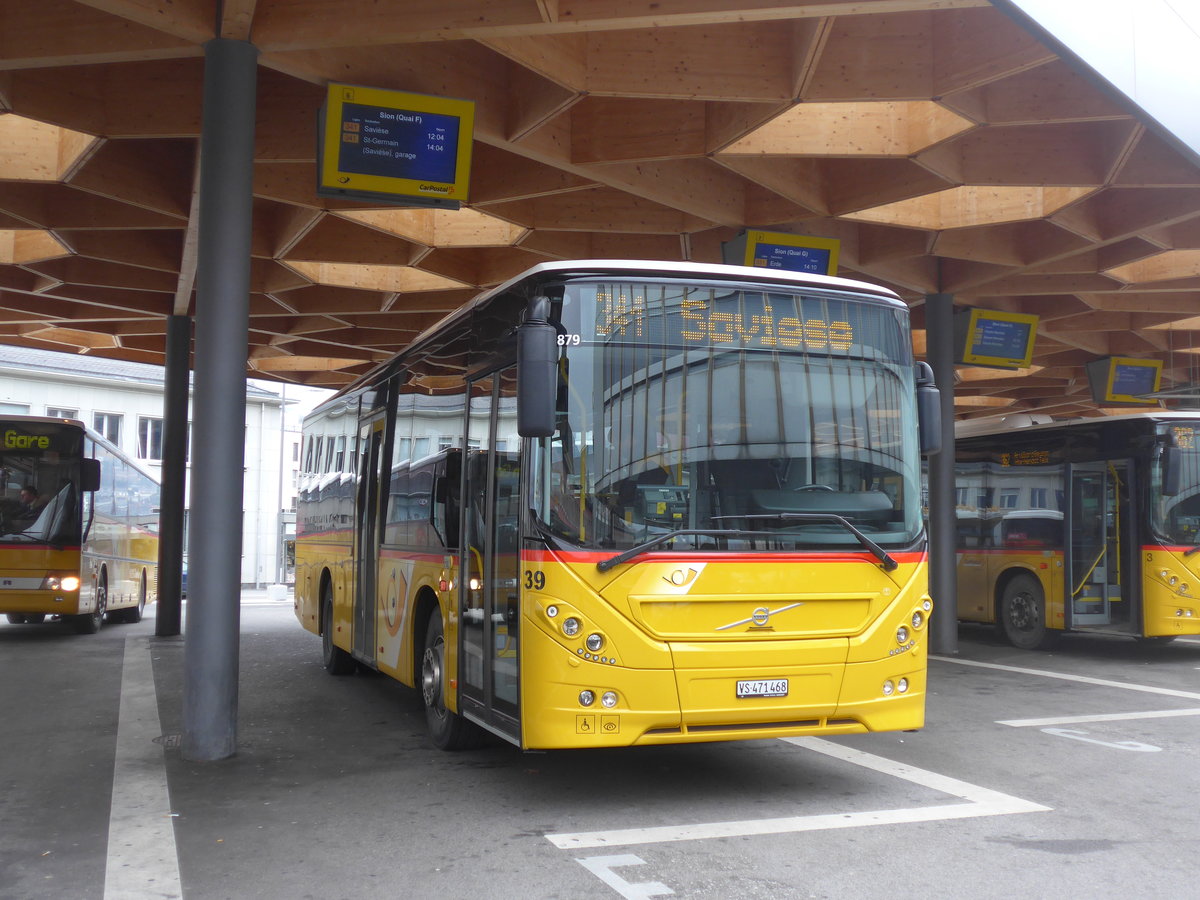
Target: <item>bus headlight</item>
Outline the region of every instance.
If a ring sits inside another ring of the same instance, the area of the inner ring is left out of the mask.
[[[602,705],[606,708],[613,708],[616,704],[618,699],[616,693],[612,691],[607,691],[602,695],[601,700]]]
[[[575,636],[580,631],[581,625],[579,618],[572,616],[565,619],[562,624],[562,629],[564,634],[569,637]]]
[[[907,692],[909,688],[909,683],[907,678],[901,677],[897,683],[897,688],[898,692],[902,694]]]
[[[924,617],[920,611],[914,611],[911,618],[911,625],[914,630],[919,630],[924,622]]]
[[[592,706],[595,701],[595,695],[593,691],[589,690],[582,690],[579,695],[579,702],[581,706],[588,707]]]
[[[605,642],[603,636],[598,633],[593,633],[588,635],[585,641],[585,645],[589,651],[595,653],[600,651],[603,647]]]
[[[894,684],[890,679],[884,682],[882,689],[883,696],[891,696],[894,692],[895,688]]]
[[[42,590],[73,592],[79,589],[80,585],[80,580],[78,576],[68,574],[62,576],[52,574],[45,576],[41,587]]]
[[[896,636],[897,643],[903,645],[909,640],[909,631],[907,627],[902,625],[897,629]]]

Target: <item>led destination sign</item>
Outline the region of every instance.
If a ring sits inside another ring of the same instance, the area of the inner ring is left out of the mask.
[[[646,297],[641,293],[599,289],[596,293],[596,336],[600,339],[627,339],[657,344],[724,346],[769,350],[807,350],[817,352],[847,352],[859,338],[845,302],[806,300],[786,295],[734,294],[711,300],[698,291],[671,305],[664,314],[660,305],[652,300],[652,312],[648,313]]]

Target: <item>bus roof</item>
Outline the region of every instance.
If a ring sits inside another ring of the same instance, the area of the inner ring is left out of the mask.
[[[1021,413],[955,422],[955,438],[1043,431],[1059,428],[1092,425],[1111,422],[1157,420],[1165,421],[1180,420],[1200,420],[1200,410],[1192,411],[1155,409],[1132,411],[1128,413],[1090,417],[1078,417],[1067,419],[1050,419],[1046,417]]]

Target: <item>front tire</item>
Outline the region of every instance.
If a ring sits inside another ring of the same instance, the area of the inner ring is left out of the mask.
[[[334,644],[333,639],[333,605],[332,588],[330,584],[326,582],[322,594],[322,659],[324,667],[330,674],[338,676],[347,675],[354,672],[356,664],[352,656],[346,651]]]
[[[477,726],[447,708],[445,701],[444,665],[445,661],[443,627],[440,613],[435,610],[428,622],[421,665],[420,688],[425,707],[427,725],[431,740],[437,748],[448,751],[468,749],[479,745],[483,734]]]
[[[1060,633],[1047,627],[1044,593],[1040,583],[1033,575],[1023,573],[1015,576],[1006,584],[1000,602],[1000,623],[1005,636],[1016,648],[1028,650],[1050,650],[1057,642]]]
[[[96,589],[95,608],[92,613],[73,616],[73,624],[76,631],[81,634],[94,634],[99,631],[107,610],[107,580],[106,573],[102,573]]]

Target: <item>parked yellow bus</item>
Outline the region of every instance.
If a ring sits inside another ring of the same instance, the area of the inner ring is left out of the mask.
[[[1038,422],[1027,416],[1007,417],[1004,422],[960,422],[956,446],[958,617],[962,621],[994,623],[1012,644],[1023,649],[1049,649],[1067,631],[1131,636],[1144,641],[1167,642],[1178,636],[1200,634],[1200,447],[1196,441],[1200,420],[1196,413],[1157,410],[1117,416]]]
[[[7,416],[0,418],[0,610],[12,624],[37,624],[49,618],[68,619],[80,633],[96,633],[105,619],[139,622],[147,603],[155,599],[157,575],[159,483],[84,423],[69,419]]]
[[[365,665],[421,690],[433,743],[444,750],[472,745],[485,729],[523,748],[573,748],[856,733],[923,726],[929,612],[921,502],[919,433],[937,435],[937,396],[927,365],[913,362],[907,306],[887,289],[836,278],[730,266],[634,261],[542,263],[448,316],[393,359],[316,408],[306,420],[297,524],[295,612],[303,627],[321,636],[324,665],[334,675]]]

